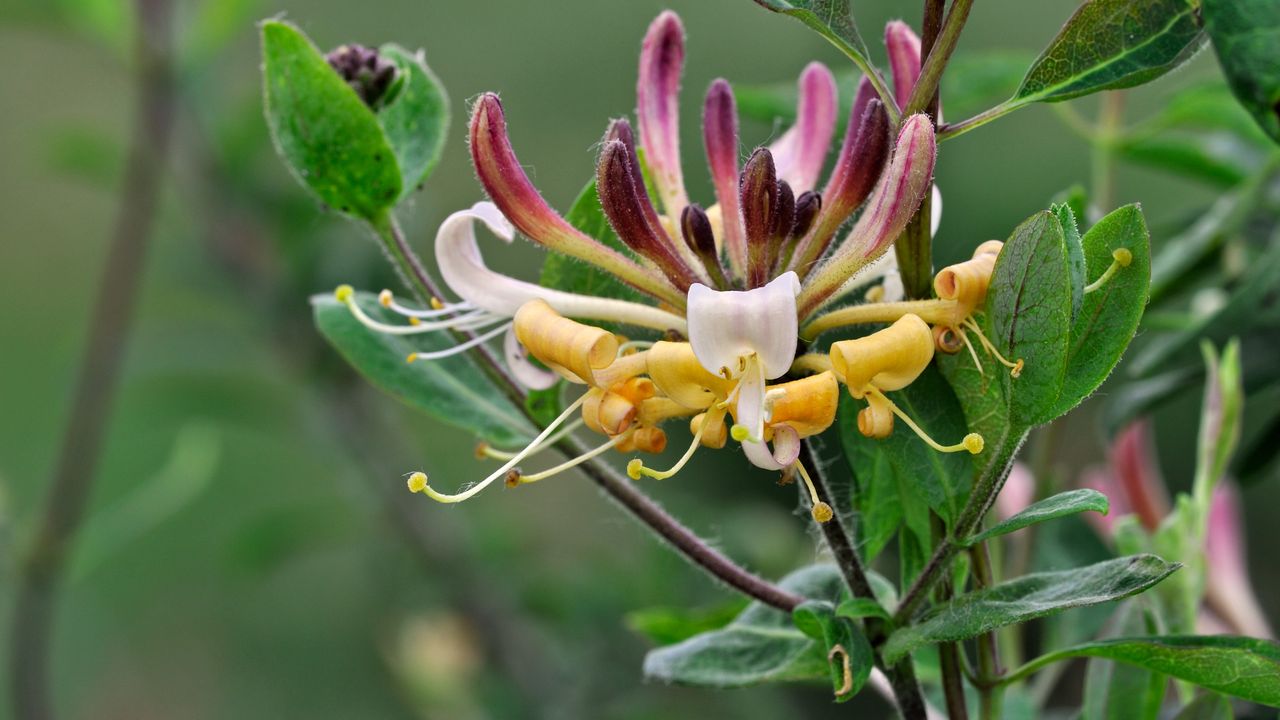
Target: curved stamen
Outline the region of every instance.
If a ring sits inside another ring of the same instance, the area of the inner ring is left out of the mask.
[[[970,318],[965,318],[964,323],[965,327],[974,332],[978,337],[980,342],[986,350],[1002,364],[1010,369],[1011,376],[1015,378],[1020,377],[1025,362],[1020,358],[1015,362],[1011,362],[1004,357],[994,346],[982,331],[980,327]]]
[[[638,458],[631,460],[627,466],[627,474],[634,480],[638,480],[643,476],[648,476],[660,480],[666,479],[675,475],[686,465],[701,444],[702,437],[706,428],[714,424],[718,418],[723,416],[724,409],[714,409],[707,412],[708,417],[699,425],[688,448],[676,464],[666,471],[656,471],[644,466],[643,461]]]
[[[439,307],[428,310],[415,309],[401,304],[396,301],[391,290],[385,289],[378,294],[379,303],[383,306],[402,316],[421,319],[431,319],[445,316],[469,310],[474,310],[475,306],[466,301],[455,303],[445,303],[437,298],[433,298],[433,303],[439,303]]]
[[[420,322],[407,325],[394,325],[382,322],[371,317],[356,302],[354,290],[348,285],[342,285],[335,292],[335,298],[347,306],[354,317],[363,325],[378,332],[395,335],[410,335],[427,333],[447,329],[471,329],[477,326],[484,326],[505,318],[483,310],[467,311],[448,320],[431,322]]]
[[[579,418],[567,424],[557,432],[542,442],[534,446],[525,457],[530,457],[554,445],[580,428],[584,425],[584,421]],[[476,455],[480,458],[486,457],[499,460],[509,460],[517,456],[522,451],[508,451],[500,450],[482,442],[476,447]]]
[[[1084,288],[1084,294],[1089,294],[1099,289],[1111,279],[1120,268],[1127,267],[1132,261],[1132,252],[1125,248],[1119,248],[1112,252],[1113,261],[1106,271],[1096,280]]]
[[[809,494],[812,508],[811,515],[816,522],[823,523],[830,521],[835,515],[830,505],[822,501],[819,497],[814,484],[803,464],[797,461],[792,466],[797,471],[806,487]]]
[[[584,393],[568,407],[539,434],[528,446],[492,474],[467,490],[454,494],[442,494],[430,487],[427,476],[421,472],[415,472],[408,478],[408,486],[411,492],[421,492],[437,502],[448,504],[462,502],[481,492],[498,478],[502,478],[522,460],[533,452],[563,423],[579,409],[588,396]]]
[[[982,435],[975,433],[969,433],[957,444],[946,446],[940,444],[933,439],[903,411],[882,392],[874,387],[868,387],[866,395],[874,395],[881,399],[892,412],[912,429],[918,437],[935,450],[948,453],[954,452],[967,451],[971,454],[981,453],[985,444]]]
[[[484,333],[456,346],[444,350],[412,353],[407,357],[407,362],[436,360],[445,358],[465,352],[494,338],[505,332],[511,327],[511,323],[507,322],[491,331]]]
[[[630,438],[635,431],[630,430],[619,435],[613,437],[606,442],[578,456],[552,468],[536,473],[528,475],[518,475],[516,482],[520,484],[534,483],[569,470],[605,452]]]

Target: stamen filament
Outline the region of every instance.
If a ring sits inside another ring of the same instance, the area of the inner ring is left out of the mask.
[[[934,440],[903,411],[882,392],[874,387],[869,387],[866,392],[877,396],[884,401],[891,411],[911,428],[924,442],[937,451],[949,453],[954,452],[967,451],[971,454],[981,453],[985,444],[982,436],[976,433],[968,433],[960,443],[948,446],[943,446]]]
[[[812,516],[817,523],[827,523],[834,515],[833,508],[819,498],[815,485],[803,464],[797,461],[792,466],[798,473],[807,489],[810,496],[812,510],[811,511]]]
[[[958,332],[958,333],[969,352],[974,362],[977,369],[980,374],[985,374],[981,363],[975,348],[967,336],[967,333],[962,330]]]
[[[796,373],[801,373],[805,372],[816,374],[833,369],[833,365],[828,353],[808,353],[798,356],[793,362],[791,368],[791,372]]]
[[[679,460],[669,469],[665,471],[656,471],[644,466],[643,461],[638,458],[631,460],[627,466],[627,474],[634,480],[638,480],[643,476],[648,476],[660,480],[664,480],[677,474],[688,462],[701,444],[701,439],[706,427],[715,424],[718,419],[723,416],[723,409],[708,410],[708,416],[699,426],[689,447]],[[719,413],[713,418],[713,413]]]
[[[964,323],[965,327],[973,331],[978,337],[980,342],[989,353],[1005,366],[1009,368],[1011,376],[1015,378],[1019,378],[1025,362],[1020,358],[1015,362],[1011,362],[1004,357],[984,334],[979,326],[970,318],[965,318]]]
[[[430,319],[475,309],[474,305],[466,301],[455,303],[444,303],[435,298],[432,300],[439,304],[430,310],[422,310],[410,308],[399,303],[395,299],[391,291],[384,289],[378,296],[381,305],[403,316],[424,319]]]
[[[554,445],[584,425],[584,421],[579,418],[564,426],[556,433],[534,447],[529,454],[525,456],[527,458]],[[477,448],[477,456],[500,460],[509,460],[516,456],[520,451],[505,451],[494,448],[486,443],[481,443]]]
[[[1132,262],[1132,252],[1125,248],[1120,248],[1113,251],[1112,255],[1113,261],[1106,271],[1097,279],[1084,288],[1084,293],[1089,294],[1099,289],[1109,281],[1112,276],[1121,268],[1126,267]]]
[[[366,314],[355,300],[355,295],[349,286],[342,286],[335,293],[335,297],[346,305],[354,317],[365,326],[382,333],[398,335],[418,334],[445,329],[456,328],[490,318],[495,321],[503,318],[483,310],[468,311],[444,321],[412,323],[408,325],[392,325],[378,321]]]
[[[603,453],[630,437],[634,430],[629,431],[613,437],[606,442],[586,452],[579,456],[564,462],[552,468],[533,474],[519,476],[518,483],[523,484],[536,482],[566,471]]]
[[[459,354],[499,336],[511,327],[512,323],[508,322],[492,330],[451,348],[437,351],[411,353],[407,358],[407,362],[411,363],[420,360],[436,360]]]
[[[551,435],[567,419],[577,412],[588,396],[584,393],[568,407],[554,420],[523,450],[489,476],[467,490],[454,494],[446,494],[440,493],[429,486],[426,474],[419,472],[412,473],[408,481],[410,491],[421,492],[437,502],[448,504],[462,502],[476,495],[499,478],[504,478],[510,470],[531,453]]]
[[[647,349],[652,347],[655,342],[642,340],[630,340],[620,344],[617,351],[617,357],[621,357],[629,351],[633,349]]]

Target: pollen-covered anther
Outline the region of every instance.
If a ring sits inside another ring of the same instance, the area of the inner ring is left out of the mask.
[[[337,301],[342,303],[346,303],[352,300],[354,296],[354,288],[350,285],[344,284],[339,286],[335,289],[334,296]]]
[[[518,468],[514,468],[508,471],[504,479],[504,483],[506,487],[511,488],[518,487],[521,483],[521,470]]]
[[[391,291],[389,289],[385,289],[379,292],[378,299],[379,303],[384,307],[389,308],[391,307],[393,298]]]
[[[425,491],[428,486],[428,476],[421,472],[414,472],[407,478],[407,486],[410,492],[415,493],[419,493]]]
[[[819,523],[825,523],[833,519],[834,513],[830,505],[824,502],[820,501],[813,506],[811,513],[814,520]]]

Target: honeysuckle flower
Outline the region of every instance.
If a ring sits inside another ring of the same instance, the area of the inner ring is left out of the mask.
[[[944,446],[935,441],[884,393],[902,389],[915,380],[929,364],[934,354],[933,334],[928,325],[917,315],[905,314],[888,327],[864,337],[833,343],[830,353],[831,366],[837,377],[841,377],[853,398],[867,401],[868,406],[859,412],[857,425],[860,432],[867,437],[884,438],[892,432],[895,416],[903,420],[922,440],[940,452],[967,451],[975,455],[983,450],[984,439],[976,433],[967,434],[959,444]]]

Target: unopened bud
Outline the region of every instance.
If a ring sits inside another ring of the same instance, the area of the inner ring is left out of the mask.
[[[376,49],[353,44],[340,46],[326,55],[326,59],[331,67],[347,82],[367,106],[377,109],[391,99],[391,91],[397,78],[397,69],[395,65],[381,56]]]

